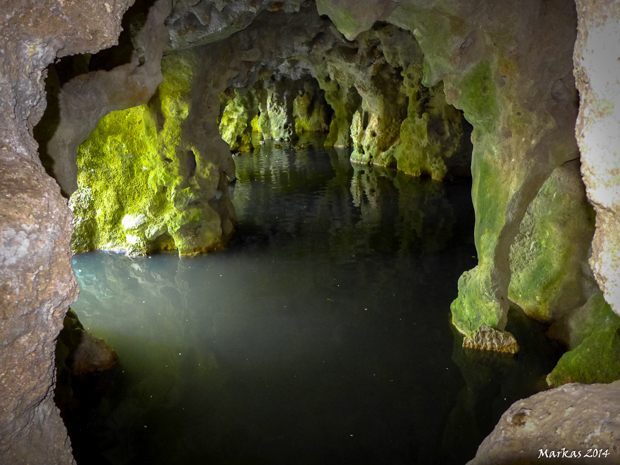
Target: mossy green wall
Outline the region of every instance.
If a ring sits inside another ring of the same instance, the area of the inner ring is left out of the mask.
[[[252,141],[252,120],[248,122],[250,115],[256,112],[258,104],[252,91],[242,94],[235,90],[235,97],[226,104],[219,126],[221,136],[229,145],[231,151],[247,152],[253,150]]]
[[[202,252],[219,246],[223,240],[219,215],[208,205],[209,198],[214,195],[219,177],[218,169],[202,155],[196,147],[183,144],[183,122],[190,112],[190,93],[198,62],[197,58],[191,51],[168,55],[162,61],[163,82],[159,87],[156,95],[148,104],[122,111],[113,112],[101,119],[96,129],[78,149],[78,190],[69,201],[75,216],[72,246],[75,253],[95,249],[126,251],[130,255],[165,249],[178,249],[182,255]]]
[[[596,292],[584,306],[557,323],[552,329],[552,333],[560,336],[571,350],[564,354],[554,369],[547,377],[547,382],[551,387],[573,382],[586,383],[608,383],[620,379],[620,317],[614,313],[609,305],[605,301],[602,292]]]

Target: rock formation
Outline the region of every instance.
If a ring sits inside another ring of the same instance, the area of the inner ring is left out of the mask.
[[[234,230],[235,214],[226,189],[235,176],[230,149],[250,148],[253,125],[273,138],[292,139],[308,127],[325,129],[321,109],[323,97],[333,112],[325,145],[353,147],[353,158],[439,179],[467,167],[457,150],[465,130],[456,106],[473,127],[472,198],[477,216],[475,235],[479,264],[460,278],[458,299],[452,305],[453,322],[474,348],[508,350],[517,346],[504,330],[511,301],[532,317],[553,325],[549,333],[572,348],[548,378],[550,383],[609,381],[617,378],[620,278],[618,203],[618,56],[620,7],[609,0],[577,0],[577,7],[562,0],[502,2],[491,0],[366,0],[269,1],[265,0],[144,0],[136,3],[119,48],[100,56],[76,57],[55,66],[58,114],[48,120],[58,127],[37,128],[48,139],[46,166],[71,200],[75,218],[74,251],[95,248],[122,249],[131,254],[174,248],[183,253],[202,252],[221,245]],[[129,0],[61,2],[42,0],[27,8],[22,1],[10,0],[0,8],[0,98],[0,286],[3,291],[0,366],[0,457],[6,463],[71,463],[70,448],[51,396],[54,343],[66,312],[77,291],[70,266],[71,215],[57,185],[45,172],[32,135],[45,110],[45,70],[57,57],[94,53],[115,44]],[[220,136],[221,121],[236,125],[227,143]],[[575,83],[582,96],[576,132],[582,159],[573,133],[578,109]]]
[[[2,292],[0,341],[0,462],[10,464],[73,464],[70,445],[53,399],[55,338],[59,333],[69,305],[78,293],[70,262],[71,215],[56,183],[45,172],[37,154],[37,145],[32,136],[33,129],[43,114],[46,104],[44,89],[45,69],[56,57],[82,53],[94,53],[115,43],[120,32],[121,19],[130,2],[125,0],[69,2],[42,1],[32,4],[11,0],[2,4],[0,19],[0,39],[3,44],[0,54],[0,249],[0,279]]]
[[[556,389],[538,394],[514,404],[505,412],[495,429],[484,441],[479,448],[476,456],[468,465],[523,465],[543,463],[561,464],[570,463],[582,464],[597,461],[619,464],[617,439],[620,434],[620,405],[618,401],[620,393],[620,380],[610,385],[589,385],[568,384]]]
[[[290,40],[289,47],[294,53],[280,56],[278,62],[262,67],[263,82],[259,82],[263,95],[251,100],[236,89],[237,95],[228,105],[221,120],[220,129],[233,150],[251,150],[249,125],[245,122],[258,112],[257,130],[269,139],[290,140],[298,137],[298,129],[325,132],[325,103],[329,104],[334,113],[325,146],[353,147],[352,160],[361,163],[395,167],[414,176],[428,175],[440,181],[448,174],[469,175],[468,133],[463,127],[462,114],[446,103],[442,83],[430,89],[422,85],[423,55],[412,34],[392,25],[377,25],[351,41],[345,40],[329,21],[320,21],[312,8],[305,7],[302,11],[307,23],[317,25],[312,38],[314,46],[299,50],[299,33],[279,40]],[[302,95],[318,110],[318,122],[311,123],[312,116],[296,115],[295,102],[299,102]],[[312,95],[317,97],[311,98],[307,88],[315,89]],[[259,110],[248,114],[251,105]],[[317,82],[323,93],[317,93]]]
[[[369,29],[376,21],[383,20],[413,32],[424,56],[423,83],[431,87],[442,80],[447,100],[463,110],[468,121],[474,126],[472,172],[474,183],[472,195],[478,218],[475,231],[479,263],[476,268],[465,273],[459,281],[459,296],[452,306],[454,323],[466,336],[474,336],[483,325],[500,331],[505,328],[509,302],[511,298],[533,316],[550,322],[552,314],[566,312],[582,306],[595,289],[587,272],[588,234],[592,232],[592,218],[575,175],[575,164],[570,168],[562,165],[578,158],[577,146],[571,134],[577,112],[577,104],[573,81],[571,56],[576,19],[573,6],[564,2],[528,2],[527,6],[514,4],[499,6],[491,1],[483,3],[434,1],[423,4],[412,0],[394,5],[388,2],[369,2],[361,8],[357,2],[318,0],[319,12],[328,15],[350,41]],[[560,179],[575,185],[565,191],[564,204],[555,206],[549,197],[557,198],[555,190]],[[544,223],[552,230],[562,231],[551,239],[541,242],[540,231],[534,225]],[[576,216],[584,219],[574,229],[562,227],[562,219]],[[570,288],[575,297],[559,303],[560,295]],[[474,338],[482,341],[500,338]]]

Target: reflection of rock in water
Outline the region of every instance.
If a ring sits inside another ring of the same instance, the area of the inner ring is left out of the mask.
[[[74,455],[79,461],[84,447],[88,447],[90,439],[82,434],[82,427],[87,421],[93,410],[97,408],[105,397],[110,393],[119,374],[118,359],[117,353],[101,339],[94,337],[85,330],[74,311],[70,308],[64,320],[64,326],[58,337],[56,347],[56,384],[54,392],[54,401],[59,410],[70,435],[74,441]],[[77,438],[77,447],[75,443]]]
[[[452,237],[455,224],[455,217],[451,203],[447,198],[444,184],[429,179],[410,176],[393,169],[353,164],[354,173],[351,183],[351,191],[355,205],[361,208],[364,221],[369,224],[381,224],[383,228],[396,228],[400,239],[400,251],[420,249],[434,252],[442,249]],[[380,242],[380,238],[376,237],[374,242]]]
[[[470,457],[474,456],[478,445],[490,433],[499,417],[512,403],[547,388],[545,380],[546,375],[554,366],[561,354],[559,346],[551,344],[545,335],[546,326],[530,319],[518,307],[511,307],[507,328],[519,342],[521,349],[517,355],[486,351],[472,350],[462,347],[463,336],[454,329],[454,349],[452,358],[459,368],[466,382],[466,387],[459,393],[456,404],[450,414],[443,437],[443,443],[446,450],[466,450]]]
[[[446,452],[439,442],[456,395],[465,382],[451,360],[453,340],[449,327],[449,304],[456,294],[454,285],[461,271],[472,266],[474,253],[472,233],[473,219],[468,183],[442,185],[377,168],[363,174],[350,163],[347,150],[274,149],[270,140],[257,152],[237,157],[238,182],[233,197],[240,219],[238,232],[226,251],[193,258],[164,255],[136,259],[101,253],[75,257],[76,272],[83,289],[76,310],[85,314],[84,321],[118,351],[123,371],[118,393],[108,397],[99,424],[92,422],[91,432],[112,463],[261,463],[295,463],[300,456],[308,463],[325,463],[325,453],[333,463],[379,463],[383,461],[447,465]],[[457,456],[451,463],[462,464],[469,457]]]

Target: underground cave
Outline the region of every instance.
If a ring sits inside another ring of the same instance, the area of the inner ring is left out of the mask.
[[[0,453],[3,463],[97,464],[158,463],[537,463],[541,451],[578,451],[618,463],[620,349],[617,155],[620,116],[617,112],[620,7],[611,1],[373,0],[129,0],[70,2],[42,0],[27,8],[13,0],[1,7],[0,112],[0,272],[3,292],[2,317]]]

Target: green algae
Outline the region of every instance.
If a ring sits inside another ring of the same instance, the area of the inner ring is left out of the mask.
[[[78,149],[78,191],[72,196],[71,204],[75,218],[72,248],[75,253],[93,249],[122,250],[132,255],[147,253],[160,246],[171,248],[170,241],[159,244],[157,240],[160,236],[171,235],[180,254],[188,254],[205,251],[221,244],[221,226],[214,221],[218,215],[207,203],[202,185],[212,184],[217,173],[195,146],[184,144],[182,124],[190,112],[190,92],[198,62],[192,51],[167,55],[162,61],[163,82],[158,88],[156,95],[148,104],[109,114],[101,119],[96,129]]]
[[[583,304],[586,300],[584,294],[583,283],[587,277],[583,275],[581,264],[587,262],[590,246],[594,232],[594,211],[587,201],[581,180],[578,162],[573,162],[556,169],[545,183],[530,206],[520,226],[520,231],[512,245],[510,253],[511,280],[508,292],[509,299],[519,305],[527,315],[541,321],[550,322],[562,316],[565,312]]]
[[[463,110],[468,121],[473,124],[478,131],[481,130],[488,133],[493,133],[499,121],[499,110],[496,93],[496,86],[494,79],[490,60],[480,61],[470,72],[468,72],[461,81],[458,86],[461,91],[457,106]]]
[[[464,134],[460,112],[445,102],[442,82],[431,89],[426,89],[420,84],[409,91],[408,117],[401,123],[399,144],[395,148],[395,158],[397,169],[414,176],[428,175],[437,181],[442,181],[448,172],[448,160],[462,149],[460,142]]]
[[[321,88],[325,93],[325,99],[334,112],[330,123],[328,135],[324,143],[325,147],[352,147],[351,130],[351,125],[353,120],[353,116],[359,108],[361,104],[361,99],[355,87],[342,86],[337,82],[328,76],[318,76],[317,79]]]
[[[491,277],[492,267],[484,264],[480,264],[471,270],[464,272],[458,280],[458,297],[451,305],[453,323],[460,332],[466,335],[470,335],[479,329],[483,324],[492,328],[497,328],[501,326],[502,310],[494,292],[494,286]]]
[[[328,131],[328,119],[326,106],[319,101],[317,96],[309,92],[304,92],[303,94],[296,97],[293,106],[293,115],[295,119],[295,129],[297,134],[310,133],[323,133]]]
[[[464,273],[459,280],[459,296],[451,305],[454,323],[460,331],[469,336],[483,324],[493,328],[502,329],[504,311],[496,296],[496,285],[492,277],[495,253],[499,234],[505,222],[505,209],[509,197],[504,185],[502,169],[493,163],[493,155],[489,154],[493,146],[493,136],[478,137],[472,157],[472,174],[473,178],[472,195],[476,216],[474,236],[479,262],[477,267]]]
[[[254,118],[248,123],[249,116],[257,106],[252,92],[242,94],[235,90],[235,97],[227,103],[220,121],[219,127],[221,136],[229,145],[231,151],[247,152],[253,150],[252,141],[252,134],[254,126]]]
[[[571,328],[572,339],[571,344],[574,348],[563,355],[557,365],[547,377],[547,382],[551,387],[573,382],[590,384],[595,383],[610,383],[620,378],[620,317],[614,313],[604,299],[602,292],[596,292],[588,301],[584,307],[569,318],[564,323]]]

